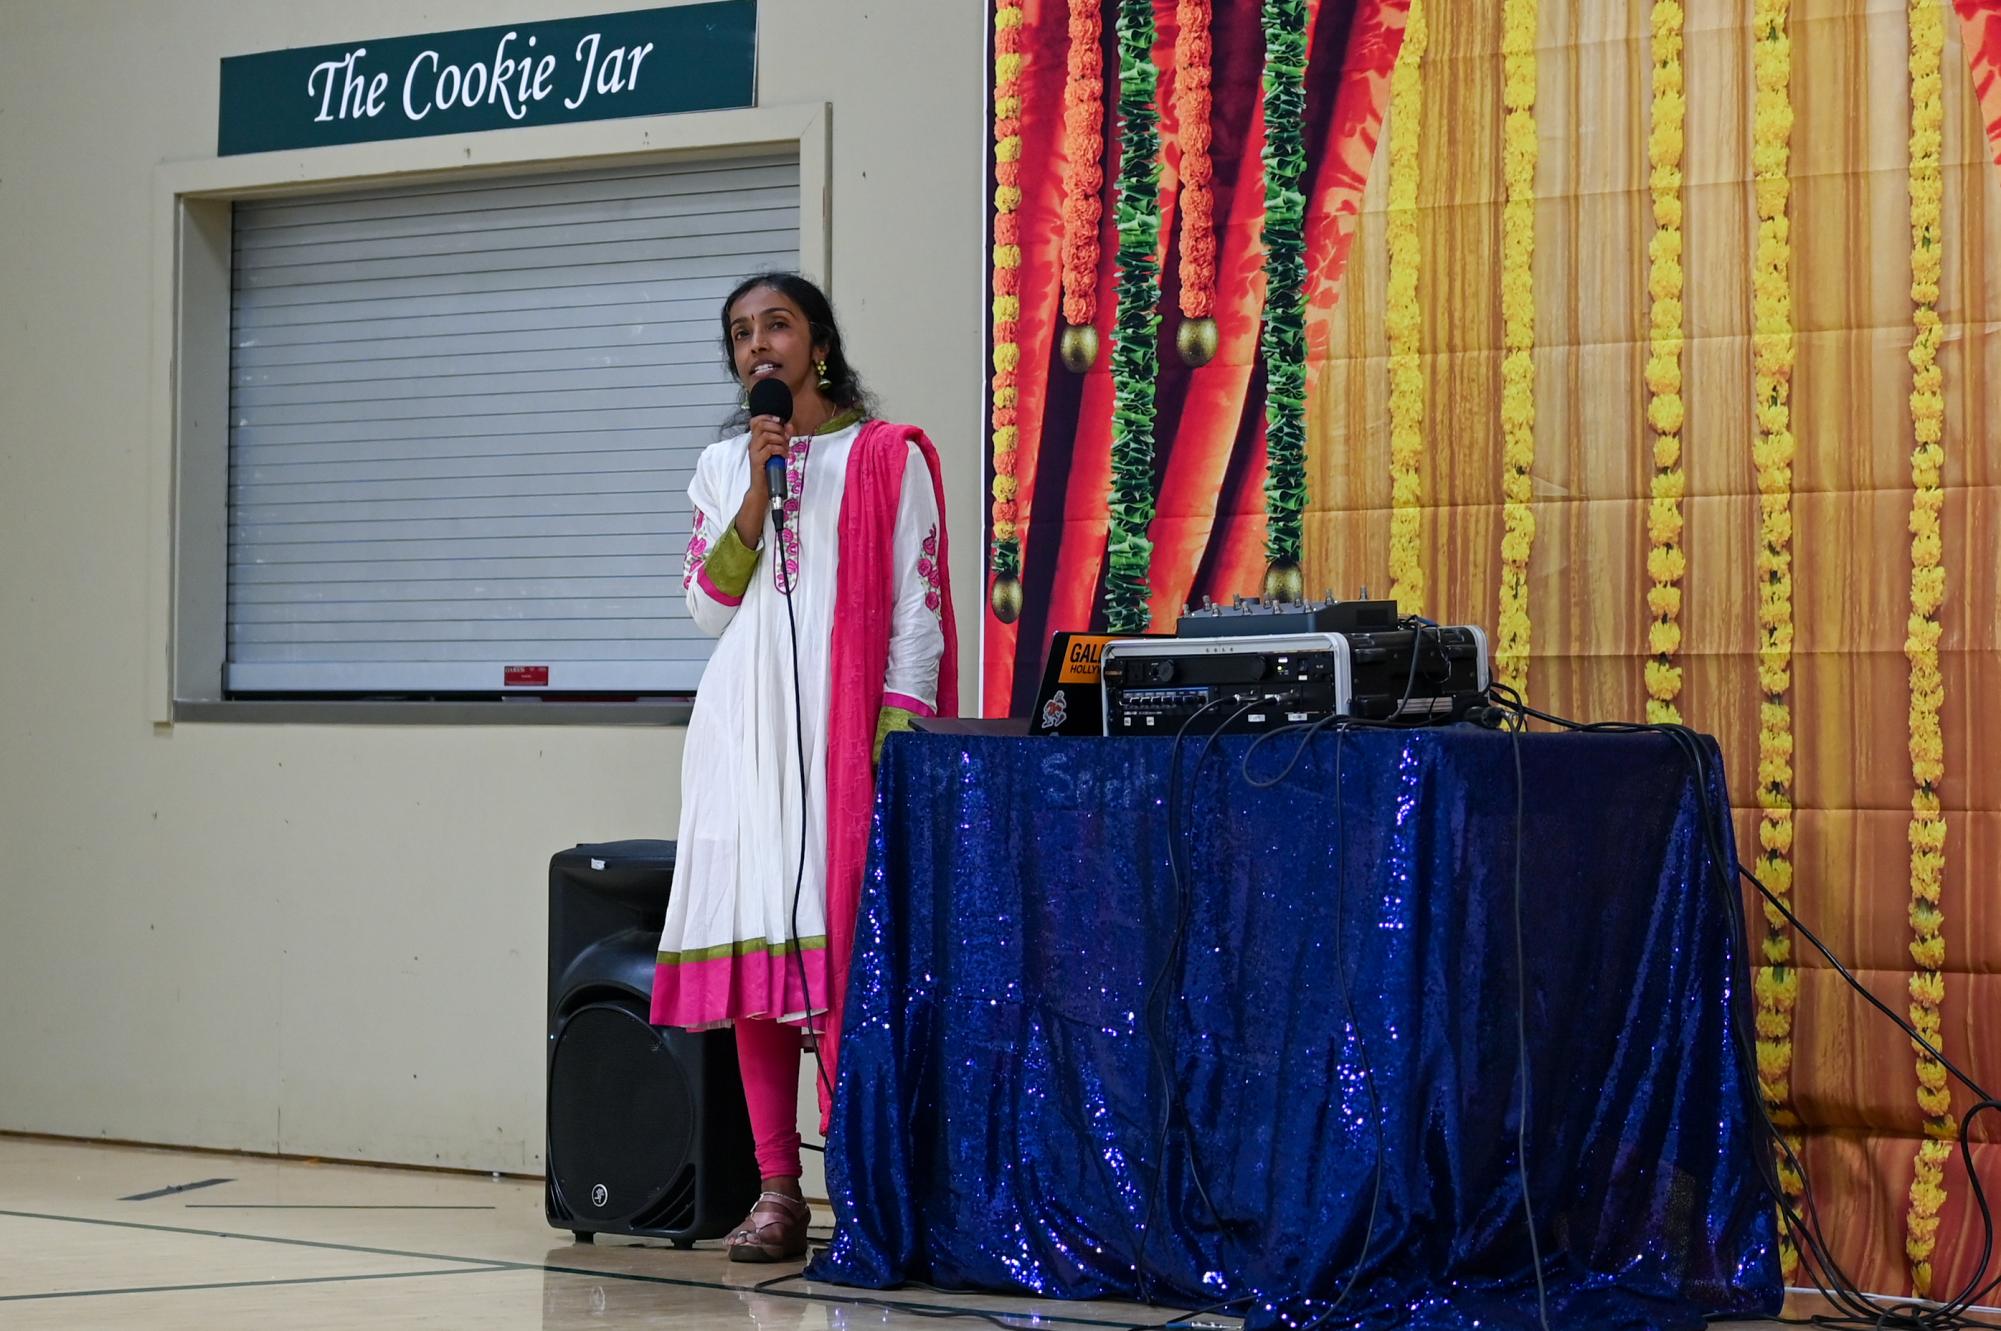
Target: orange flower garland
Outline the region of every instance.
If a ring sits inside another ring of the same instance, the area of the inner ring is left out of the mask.
[[[1210,120],[1212,107],[1210,0],[1180,0],[1176,46],[1175,100],[1179,131],[1181,228],[1179,266],[1181,311],[1190,318],[1209,316],[1213,310],[1216,256],[1213,209],[1213,166],[1210,155],[1212,136]]]
[[[1074,328],[1090,327],[1095,320],[1104,153],[1104,83],[1100,0],[1070,0],[1064,111],[1064,158],[1061,256],[1064,322]],[[1074,371],[1089,367],[1085,365],[1069,364]]]
[[[1179,309],[1186,320],[1208,320],[1213,313],[1217,251],[1214,226],[1213,165],[1211,158],[1212,71],[1211,0],[1178,0],[1174,93],[1180,153]],[[1201,347],[1181,346],[1183,358],[1194,365],[1207,361]],[[1177,343],[1201,339],[1203,334],[1192,332],[1180,336]]]
[[[992,484],[993,585],[990,604],[1002,622],[1012,622],[1020,611],[1020,547],[1018,525],[1016,466],[1019,347],[1016,341],[1020,310],[1019,285],[1021,258],[1018,210],[1023,199],[1020,184],[1020,75],[1026,60],[1022,47],[1023,0],[997,0],[994,18],[993,126],[995,175],[992,269],[992,332],[993,358],[991,440],[994,474]]]

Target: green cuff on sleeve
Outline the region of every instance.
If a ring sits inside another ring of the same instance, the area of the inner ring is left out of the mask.
[[[873,752],[874,761],[879,762],[886,739],[891,733],[912,730],[915,713],[896,706],[883,706],[879,713]]]
[[[743,544],[735,526],[732,522],[726,525],[724,534],[707,554],[703,567],[707,582],[727,597],[739,600],[747,589],[760,557],[761,550],[747,547]]]

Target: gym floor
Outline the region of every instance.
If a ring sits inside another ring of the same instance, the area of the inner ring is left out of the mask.
[[[731,1265],[714,1242],[683,1252],[663,1243],[605,1239],[587,1246],[546,1225],[539,1182],[0,1136],[0,1324],[7,1327],[286,1328],[477,1326],[487,1329],[673,1325],[679,1331],[838,1331],[936,1328],[939,1312],[976,1311],[1020,1318],[1025,1327],[1114,1329],[1169,1320],[1173,1313],[1117,1302],[1078,1303],[901,1291],[863,1299],[864,1292],[791,1280],[762,1292],[755,1285],[800,1267]],[[814,1236],[824,1240],[831,1217],[818,1206]],[[1749,1331],[1778,1323],[1735,1323]]]

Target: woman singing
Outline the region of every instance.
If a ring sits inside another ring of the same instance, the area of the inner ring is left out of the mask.
[[[825,1075],[819,1078],[823,1123],[830,1107],[837,1040],[870,817],[874,760],[886,735],[917,717],[956,712],[955,637],[947,576],[943,496],[937,453],[921,430],[875,420],[824,293],[797,274],[767,274],[745,281],[724,302],[720,318],[728,362],[748,401],[759,380],[775,379],[790,389],[791,419],[743,414],[749,429],[705,449],[690,486],[694,522],[682,576],[691,616],[718,641],[700,683],[686,737],[676,872],[656,966],[651,1014],[654,1024],[694,1029],[733,1025],[764,1193],[727,1242],[732,1261],[769,1262],[804,1255],[809,1211],[801,1196],[797,1093],[805,1032],[816,1034]],[[783,523],[774,524],[765,463],[784,459]]]

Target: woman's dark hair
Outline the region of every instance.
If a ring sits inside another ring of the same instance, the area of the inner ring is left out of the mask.
[[[763,286],[779,292],[795,303],[808,320],[812,342],[827,347],[825,381],[819,391],[840,410],[860,410],[867,418],[876,415],[876,403],[847,359],[841,334],[828,298],[814,282],[795,272],[769,272],[747,278],[731,291],[722,304],[720,318],[725,364],[734,382],[737,376],[730,332],[730,311],[744,295]],[[748,429],[749,409],[740,402],[725,428],[732,432]]]

